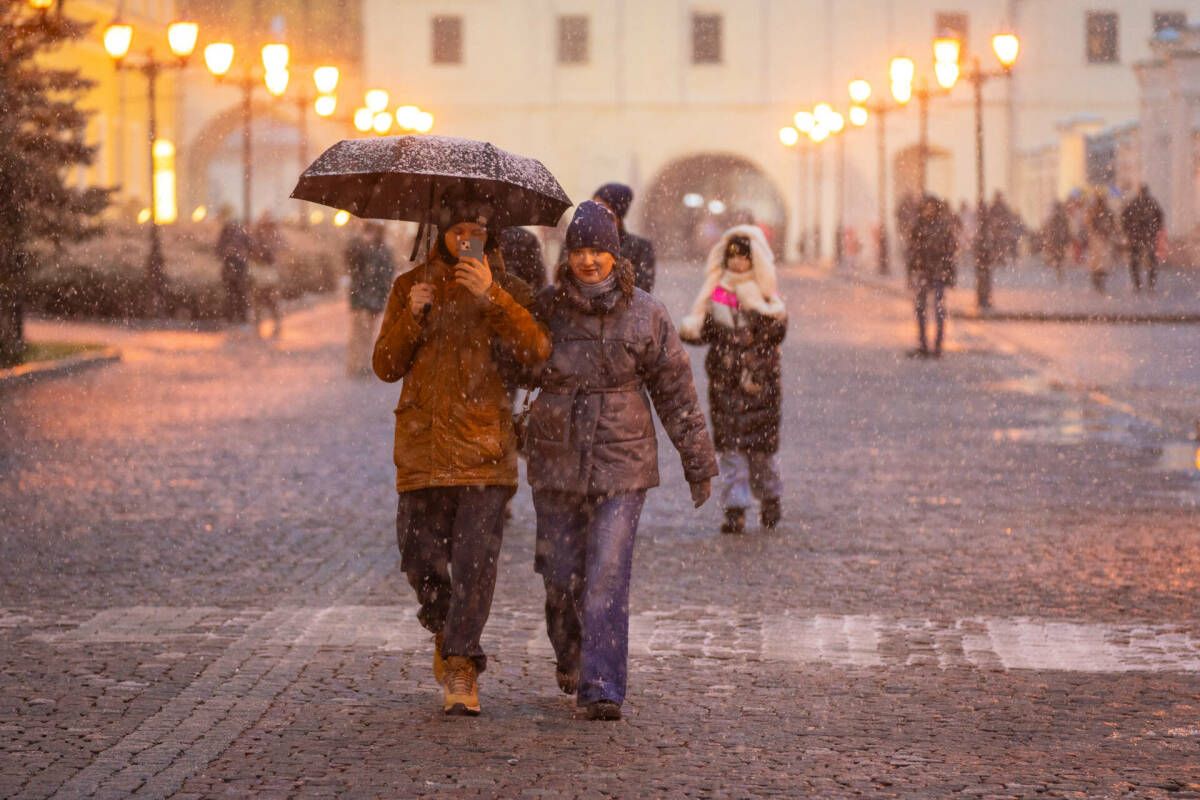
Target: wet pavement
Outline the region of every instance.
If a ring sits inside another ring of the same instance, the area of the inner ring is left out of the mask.
[[[526,489],[517,495],[486,644],[492,655],[479,719],[443,718],[428,649],[395,557],[390,455],[395,386],[350,381],[341,374],[345,310],[331,302],[292,315],[278,343],[227,334],[78,332],[120,339],[124,363],[0,393],[0,796],[353,796],[753,796],[1200,797],[1200,525],[1200,473],[1163,466],[1179,437],[1155,422],[1161,408],[1064,377],[1055,360],[979,324],[954,325],[944,360],[907,360],[913,330],[906,304],[891,294],[799,272],[782,278],[794,318],[785,351],[784,522],[777,532],[722,538],[715,506],[693,513],[676,458],[663,449],[664,486],[651,493],[641,528],[631,602],[631,685],[625,720],[614,724],[577,722],[555,685],[532,564],[533,515]],[[662,295],[677,316],[690,303],[695,277],[677,266],[663,280]],[[1090,340],[1042,326],[1043,347],[1090,348]]]

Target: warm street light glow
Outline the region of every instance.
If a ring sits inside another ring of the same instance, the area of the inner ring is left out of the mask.
[[[863,79],[855,79],[850,82],[849,87],[849,95],[851,99],[855,104],[860,105],[865,104],[871,96],[872,88],[869,82]]]
[[[363,107],[355,111],[353,119],[355,127],[360,132],[368,132],[373,129],[374,119],[374,113],[369,108]]]
[[[321,66],[314,69],[313,76],[315,86],[320,94],[329,95],[335,91],[339,80],[339,71],[337,67],[333,66]]]
[[[813,113],[815,120],[819,123],[829,127],[828,122],[834,112],[832,107],[829,103],[823,102],[814,106]]]
[[[944,89],[949,90],[953,88],[959,78],[960,72],[959,65],[955,62],[939,62],[935,64],[935,74],[938,84]]]
[[[366,92],[364,100],[364,105],[374,113],[377,114],[384,111],[389,106],[389,96],[387,91],[379,89],[373,89]]]
[[[131,25],[123,23],[114,22],[107,27],[103,35],[104,46],[109,55],[114,59],[119,60],[123,58],[128,54],[132,41],[133,29]]]
[[[311,225],[319,225],[324,221],[325,213],[318,209],[309,213],[309,221]]]
[[[191,218],[194,223],[201,223],[207,216],[207,206],[201,205],[194,209],[191,215]]]
[[[168,25],[167,36],[170,49],[175,56],[182,59],[190,57],[194,51],[198,37],[199,27],[197,23],[188,21],[178,21]]]
[[[176,196],[175,146],[169,140],[159,139],[154,141],[152,149],[154,192],[154,223],[158,225],[170,224],[177,221],[178,215]]]
[[[234,44],[223,42],[209,44],[205,47],[204,54],[206,66],[213,75],[219,78],[227,74],[231,67],[234,57]]]
[[[410,105],[404,105],[397,108],[395,114],[397,124],[402,128],[408,130],[415,130],[422,113],[418,106]]]
[[[372,127],[375,132],[379,134],[387,134],[390,130],[393,124],[393,119],[392,115],[386,112],[379,112],[374,115]]]
[[[800,111],[795,113],[793,120],[796,129],[801,133],[807,135],[811,132],[816,123],[816,119],[811,111]]]
[[[1020,43],[1016,34],[1010,33],[1000,33],[992,37],[992,44],[995,55],[1002,66],[1006,69],[1011,69],[1018,57],[1020,48]]]
[[[935,63],[959,63],[961,52],[961,43],[957,39],[950,37],[942,37],[935,39],[933,47]]]
[[[282,96],[286,90],[289,80],[289,74],[286,69],[281,71],[268,71],[264,76],[264,80],[266,87],[271,94],[276,97]]]
[[[289,63],[290,53],[288,45],[281,43],[270,43],[263,46],[261,53],[264,69],[269,73],[277,73],[286,71]]]
[[[136,220],[139,225],[144,224],[150,220],[151,212],[149,208],[142,208],[137,215]]]
[[[417,122],[414,128],[421,133],[427,133],[432,130],[434,123],[434,116],[431,112],[425,111],[421,111],[418,116]]]
[[[891,85],[891,90],[893,97],[898,104],[904,105],[911,101],[912,95],[912,86],[911,82],[893,82]]]
[[[778,133],[779,139],[782,144],[788,147],[794,146],[799,142],[800,133],[797,129],[791,126],[787,126],[780,129]]]
[[[36,10],[43,11],[47,10],[52,7],[55,0],[29,0],[30,7]]]
[[[915,64],[911,58],[903,57],[896,57],[890,62],[889,73],[891,80],[893,84],[903,83],[907,83],[911,84],[915,76]]]
[[[346,226],[350,219],[350,215],[348,211],[340,210],[335,213],[333,220],[333,224],[338,227]]]
[[[833,135],[842,132],[845,127],[845,117],[840,113],[835,111],[831,111],[827,118],[825,125]]]
[[[808,134],[812,141],[819,144],[829,138],[831,132],[825,126],[818,122],[814,127],[812,131]]]
[[[849,119],[851,124],[856,127],[862,127],[866,125],[869,119],[869,113],[867,108],[856,105],[849,108]]]
[[[314,109],[317,115],[321,117],[327,117],[332,116],[336,109],[337,99],[335,95],[322,95],[317,97],[314,103]]]

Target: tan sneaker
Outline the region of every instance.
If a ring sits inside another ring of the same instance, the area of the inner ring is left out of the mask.
[[[445,680],[443,681],[444,695],[444,712],[449,715],[478,715],[480,711],[476,667],[472,659],[459,656],[451,656],[445,660],[446,666]]]
[[[439,684],[443,684],[445,680],[446,666],[445,661],[442,656],[442,650],[444,643],[444,634],[439,632],[434,637],[433,662],[433,673],[436,680]]]

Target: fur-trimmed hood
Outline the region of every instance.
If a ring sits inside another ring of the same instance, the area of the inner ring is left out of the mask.
[[[689,313],[682,321],[679,332],[686,338],[697,338],[710,307],[713,291],[724,281],[737,296],[739,306],[773,318],[784,318],[786,309],[778,291],[774,257],[761,229],[753,225],[738,225],[727,230],[709,252],[706,263],[704,281]],[[744,277],[725,272],[724,265],[725,254],[731,239],[740,236],[749,240],[753,270]]]

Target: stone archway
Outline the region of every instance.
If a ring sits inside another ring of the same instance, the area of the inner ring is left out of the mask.
[[[239,213],[242,209],[242,108],[235,105],[209,120],[191,142],[184,152],[181,212],[203,204],[213,211],[226,203]],[[269,210],[278,217],[298,213],[299,203],[288,198],[304,165],[299,164],[300,132],[295,120],[281,111],[277,104],[255,103],[253,107],[252,136],[252,205],[255,216]]]
[[[667,164],[648,185],[644,216],[645,226],[662,258],[702,259],[724,229],[738,223],[755,223],[761,226],[778,253],[787,239],[787,210],[782,196],[765,171],[748,159],[728,153],[702,153],[679,158]]]

